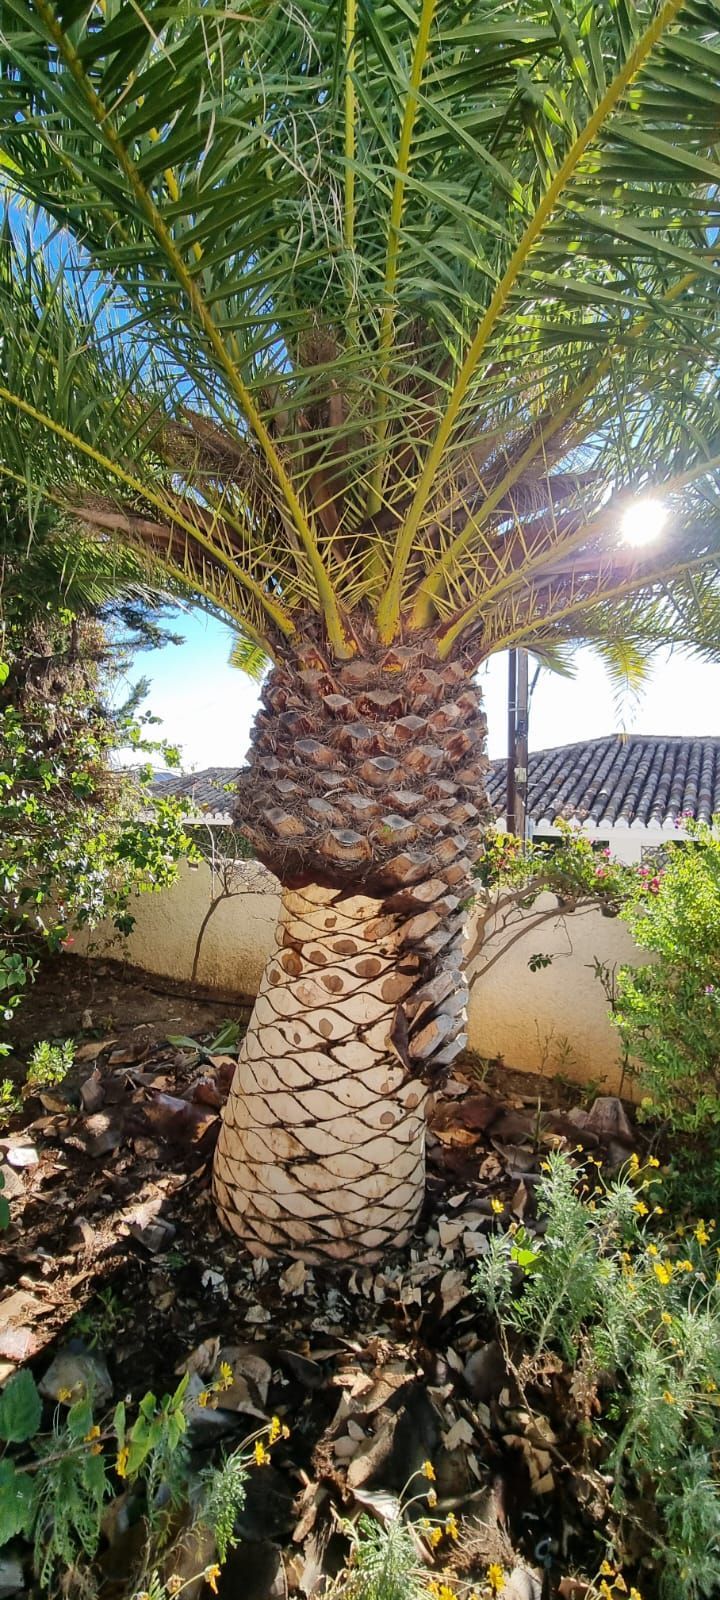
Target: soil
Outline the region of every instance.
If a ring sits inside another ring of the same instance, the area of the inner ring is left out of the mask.
[[[347,1552],[337,1520],[365,1509],[383,1517],[383,1496],[396,1497],[426,1458],[435,1462],[440,1512],[457,1514],[462,1538],[443,1541],[443,1569],[482,1583],[489,1560],[525,1575],[517,1593],[539,1600],[580,1567],[596,1521],[607,1515],[606,1494],[576,1430],[578,1398],[571,1403],[560,1365],[550,1360],[525,1393],[508,1350],[500,1352],[471,1292],[474,1263],[497,1224],[491,1200],[503,1199],[506,1219],[534,1227],[534,1189],[547,1149],[583,1146],[623,1160],[634,1135],[619,1101],[597,1102],[605,1111],[575,1120],[571,1090],[469,1058],[460,1062],[435,1110],[429,1141],[427,1202],[413,1246],[376,1267],[332,1272],[246,1258],[218,1227],[208,1189],[219,1113],[236,1061],[238,1031],[229,1002],[165,990],[112,964],[64,958],[48,963],[17,1016],[16,1069],[36,1038],[74,1038],[75,1066],[62,1084],[29,1097],[0,1140],[11,1219],[0,1263],[0,1381],[26,1362],[40,1380],[59,1350],[98,1352],[106,1363],[115,1399],[170,1391],[187,1365],[206,1383],[224,1358],[233,1366],[235,1388],[198,1422],[197,1448],[209,1458],[277,1413],[292,1430],[248,1495],[240,1549],[222,1572],[220,1595],[245,1600],[318,1595]]]

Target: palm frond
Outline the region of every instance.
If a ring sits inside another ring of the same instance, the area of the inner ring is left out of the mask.
[[[146,549],[267,652],[302,636],[305,616],[315,612],[335,656],[351,655],[370,626],[381,641],[416,633],[441,654],[460,651],[470,663],[517,639],[544,647],[594,629],[601,608],[643,603],[716,572],[720,413],[715,380],[720,333],[719,169],[720,5],[717,0],[644,0],[608,7],[591,0],[445,0],[328,7],[324,0],[209,10],[202,0],[60,8],[50,0],[5,0],[0,48],[0,132],[10,196],[0,255],[0,419],[6,468],[103,529]],[[623,550],[616,537],[627,498],[652,491],[670,506],[670,537],[653,560]]]

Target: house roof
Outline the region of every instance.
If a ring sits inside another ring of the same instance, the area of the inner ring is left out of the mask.
[[[530,753],[528,767],[528,815],[535,823],[561,815],[598,823],[634,825],[663,824],[686,812],[705,823],[720,811],[720,737],[685,738],[681,736],[609,736]],[[505,796],[506,762],[492,762],[489,784],[490,799],[498,812],[502,810]]]
[[[690,739],[679,736],[609,736],[529,753],[528,816],[536,823],[563,815],[597,823],[635,825],[662,824],[685,812],[704,822],[720,811],[720,736]],[[214,823],[232,823],[232,790],[242,768],[212,767],[178,777],[163,776],[156,786],[159,793],[187,798]],[[506,761],[492,761],[488,775],[489,799],[497,814],[502,814],[505,801]]]

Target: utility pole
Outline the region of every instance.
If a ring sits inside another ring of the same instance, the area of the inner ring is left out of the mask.
[[[508,748],[506,810],[506,829],[526,843],[527,823],[528,724],[529,708],[528,666],[528,652],[524,649],[514,649],[509,652],[508,699]]]

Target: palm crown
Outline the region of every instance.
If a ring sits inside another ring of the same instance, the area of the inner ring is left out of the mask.
[[[358,0],[254,0],[227,12],[198,0],[53,5],[52,0],[5,0],[0,111],[6,182],[41,208],[22,244],[12,201],[4,248],[0,390],[5,469],[75,508],[89,524],[144,546],[239,626],[248,666],[290,644],[314,609],[337,660],[352,655],[368,621],[382,643],[420,633],[441,658],[459,650],[470,663],[516,640],[550,651],[567,637],[645,638],[674,626],[666,609],[670,584],[682,631],[715,594],[707,580],[720,548],[716,512],[720,433],[713,389],[717,356],[720,9],[712,0],[666,0],[660,7],[626,0],[473,0]],[[625,497],[655,483],[672,513],[661,555],[622,548],[617,531]]]

